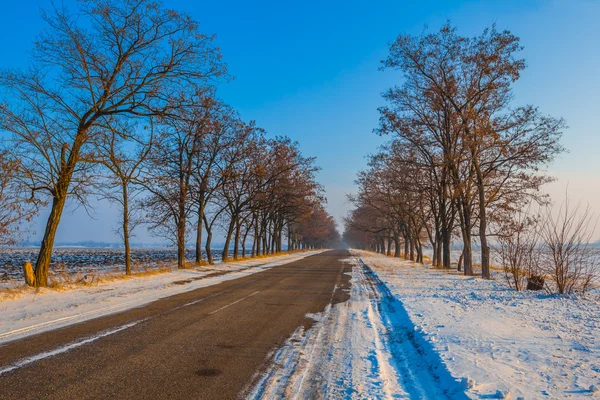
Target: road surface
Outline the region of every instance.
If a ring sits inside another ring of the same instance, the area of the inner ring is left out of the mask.
[[[304,315],[323,311],[328,304],[347,301],[350,276],[345,273],[352,267],[341,261],[349,256],[348,251],[336,250],[315,255],[256,274],[166,298],[135,309],[9,343],[0,348],[0,399],[145,399],[152,398],[185,399],[234,399],[242,396],[268,365],[270,356],[301,324],[308,328],[312,321]]]

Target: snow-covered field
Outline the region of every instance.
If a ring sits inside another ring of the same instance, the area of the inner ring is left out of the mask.
[[[251,392],[254,398],[421,398],[429,399],[494,398],[558,399],[565,398],[600,398],[600,393],[594,391],[600,382],[600,303],[597,292],[586,298],[560,298],[532,292],[516,292],[508,289],[500,277],[497,281],[486,281],[452,272],[433,269],[406,261],[366,252],[353,251],[354,257],[347,261],[353,263],[351,298],[346,302],[330,306],[325,312],[314,316],[316,323],[306,332],[299,330],[273,356],[274,362]]]
[[[315,254],[322,251],[309,251],[268,258],[218,264],[212,266],[180,270],[154,275],[106,282],[91,286],[77,287],[64,291],[28,288],[17,297],[0,299],[0,344],[27,336],[144,305],[158,299],[252,274]]]
[[[63,273],[70,274],[100,274],[110,272],[123,272],[125,269],[124,248],[117,248],[54,247],[50,269],[50,276]],[[0,287],[13,285],[15,281],[21,281],[23,277],[22,265],[28,260],[34,264],[37,259],[39,248],[33,247],[25,247],[23,248],[0,248]],[[177,263],[177,250],[173,248],[133,248],[131,250],[131,257],[134,270],[142,267],[146,270],[161,268]],[[222,250],[213,248],[212,253],[215,262],[219,262],[222,257]],[[185,258],[191,261],[195,256],[195,249],[185,248]],[[233,249],[228,254],[233,258]],[[203,250],[203,259],[208,258]],[[248,256],[251,250],[247,250]]]

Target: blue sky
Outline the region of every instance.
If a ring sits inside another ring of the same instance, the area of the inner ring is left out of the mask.
[[[500,1],[319,1],[286,2],[266,1],[221,1],[163,0],[167,7],[187,12],[200,22],[204,33],[217,33],[217,42],[235,80],[220,87],[220,96],[237,109],[246,120],[255,120],[272,135],[287,135],[299,141],[305,155],[316,156],[322,169],[318,179],[326,187],[329,211],[339,220],[349,210],[344,195],[354,190],[353,180],[357,171],[366,165],[365,155],[375,151],[384,140],[371,133],[378,120],[377,107],[383,104],[380,93],[401,79],[397,72],[378,72],[380,61],[386,56],[388,44],[400,33],[420,33],[426,25],[436,31],[448,18],[464,35],[474,35],[493,23],[521,37],[528,68],[515,86],[516,104],[534,104],[547,114],[564,117],[570,128],[565,133],[563,143],[570,151],[555,162],[549,171],[559,179],[546,190],[559,200],[568,185],[571,198],[590,203],[596,214],[600,214],[600,80],[598,73],[600,62],[600,2],[592,0]],[[0,68],[26,66],[32,42],[42,26],[39,9],[48,5],[48,0],[3,0],[0,18]],[[57,241],[93,240],[100,241],[118,241],[112,230],[117,221],[117,213],[107,205],[99,203],[93,221],[81,210],[66,214],[58,232]],[[33,224],[38,238],[43,231],[43,217]],[[137,241],[152,241],[148,234],[139,231]],[[75,1],[65,0],[67,6]]]

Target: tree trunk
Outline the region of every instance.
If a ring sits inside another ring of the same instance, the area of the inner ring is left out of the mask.
[[[417,262],[423,264],[424,259],[423,258],[423,247],[421,242],[418,238],[417,243]]]
[[[278,231],[277,242],[277,252],[280,253],[284,250],[282,249],[283,233],[283,225],[282,223],[279,227]]]
[[[186,228],[185,223],[185,219],[180,217],[177,228],[177,265],[178,269],[185,268],[185,230]]]
[[[451,268],[451,233],[449,228],[443,225],[442,230],[442,262],[444,268]]]
[[[80,130],[77,134],[71,151],[67,159],[68,144],[64,142],[61,152],[61,167],[56,185],[54,189],[51,211],[50,212],[35,267],[35,285],[38,287],[44,287],[48,286],[48,278],[50,262],[57,229],[62,215],[74,169],[78,161],[79,155],[79,150],[82,144],[83,137],[87,132]]]
[[[123,222],[122,226],[125,251],[125,271],[126,275],[131,275],[131,260],[130,245],[129,222],[129,213],[128,194],[127,185],[124,181],[122,185],[123,203]]]
[[[66,189],[63,194],[53,198],[51,210],[47,223],[44,235],[41,244],[35,268],[35,283],[37,287],[44,287],[48,286],[48,279],[49,267],[56,233],[64,207],[66,198]]]
[[[472,262],[472,253],[471,236],[469,233],[465,234],[463,233],[464,237],[463,238],[463,251],[462,255],[463,259],[464,273],[466,275],[472,275],[474,274]]]
[[[256,250],[253,252],[253,256],[257,256],[260,255],[261,246],[260,241],[261,234],[260,230],[258,214],[255,218],[255,228],[254,239],[255,245],[252,247]]]
[[[491,279],[490,268],[490,259],[489,261],[490,250],[488,245],[486,233],[487,229],[487,221],[485,191],[484,178],[477,158],[474,149],[473,152],[473,157],[472,161],[475,168],[477,179],[477,185],[479,205],[479,235],[481,247],[481,256],[482,278],[487,279]]]
[[[246,247],[247,237],[252,227],[252,225],[250,224],[245,231],[241,242],[242,250],[242,258],[245,258],[246,256]]]
[[[211,225],[209,225],[207,219],[206,221],[206,216],[203,217],[207,232],[206,244],[205,245],[205,250],[207,254],[207,261],[209,265],[214,265],[214,261],[213,259],[211,247],[212,233],[212,229]]]
[[[266,227],[264,228],[263,237],[263,254],[269,254],[269,245],[268,232]]]
[[[228,229],[222,255],[222,261],[226,262],[229,258],[229,254],[228,254],[232,236],[233,236],[233,233],[235,225],[235,218],[232,216]]]
[[[483,185],[478,186],[479,196],[479,215],[479,235],[481,247],[481,256],[482,278],[487,279],[491,279],[490,264],[490,249],[488,245],[486,232],[487,228],[487,220],[485,202],[485,195]]]
[[[177,236],[176,240],[177,244],[177,265],[178,269],[185,268],[185,250],[186,228],[186,209],[185,209],[187,193],[186,186],[183,182],[184,182],[183,176],[180,176],[179,185],[178,209],[177,228]]]
[[[470,232],[466,232],[468,233],[463,233],[463,253],[462,251],[464,275],[473,275],[474,273],[472,257],[472,238]]]
[[[473,275],[472,255],[472,251],[471,222],[471,213],[466,200],[462,199],[458,204],[460,221],[461,223],[461,230],[463,242],[463,250],[462,255],[465,275]]]
[[[395,250],[394,257],[399,258],[401,254],[400,247],[400,239],[398,234],[396,232],[394,235],[394,242]]]
[[[264,254],[265,250],[265,240],[264,235],[265,237],[265,232],[266,226],[265,228],[266,223],[263,218],[260,224],[259,235],[257,241],[257,255],[259,255]]]
[[[448,209],[448,204],[446,200],[447,185],[444,179],[442,186],[440,200],[440,220],[441,230],[440,245],[441,257],[440,261],[443,268],[451,268],[451,263],[450,244],[451,242],[451,229],[450,225],[454,217],[453,213],[450,213]],[[450,203],[451,207],[452,203]]]
[[[235,236],[234,241],[235,239],[234,246],[234,259],[238,260],[239,254],[239,245],[241,237],[241,225],[238,219],[235,224]]]
[[[201,199],[198,208],[198,216],[196,234],[195,257],[195,261],[198,266],[202,263],[202,241],[203,227],[204,205],[204,201]]]

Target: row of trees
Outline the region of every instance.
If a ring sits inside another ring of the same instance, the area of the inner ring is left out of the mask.
[[[336,237],[335,224],[324,210],[321,189],[315,181],[314,159],[302,156],[297,144],[286,138],[269,139],[255,124],[242,121],[238,114],[216,97],[215,84],[228,77],[219,49],[213,43],[214,37],[201,33],[197,23],[187,15],[163,8],[159,2],[147,0],[82,0],[76,13],[57,6],[43,14],[47,26],[36,42],[30,69],[1,71],[0,82],[5,94],[0,105],[0,128],[5,134],[5,149],[1,154],[2,180],[0,184],[3,213],[0,217],[6,245],[18,239],[14,234],[22,221],[32,217],[40,207],[49,206],[50,212],[35,268],[35,285],[46,286],[55,236],[67,201],[74,201],[88,208],[90,195],[97,194],[119,205],[122,211],[120,230],[125,246],[127,274],[131,273],[130,236],[139,223],[147,223],[153,232],[173,240],[177,247],[177,267],[185,267],[185,243],[192,233],[196,236],[196,263],[213,262],[211,243],[214,232],[223,225],[225,233],[223,259],[227,260],[232,246],[234,257],[245,256],[247,243],[251,243],[251,254],[271,253],[283,250],[283,235],[287,236],[289,249],[323,246]],[[203,260],[202,246],[206,249],[207,260]]]
[[[381,135],[391,135],[391,141],[377,154],[370,157],[368,169],[358,174],[358,194],[350,197],[355,207],[346,220],[345,240],[351,245],[404,256],[412,260],[423,262],[423,246],[427,243],[433,247],[432,265],[449,269],[451,245],[458,239],[462,242],[462,252],[458,265],[468,275],[474,274],[473,243],[479,244],[482,277],[490,279],[490,243],[514,235],[515,216],[531,203],[546,205],[550,200],[540,192],[541,186],[551,180],[543,170],[563,149],[559,142],[565,126],[564,120],[544,115],[534,106],[513,107],[512,89],[525,67],[525,61],[518,56],[522,48],[517,37],[507,31],[499,31],[493,27],[474,37],[463,37],[448,23],[437,32],[418,36],[400,35],[390,47],[390,53],[382,67],[400,70],[404,81],[383,94],[388,104],[380,109],[380,124],[376,132]]]

